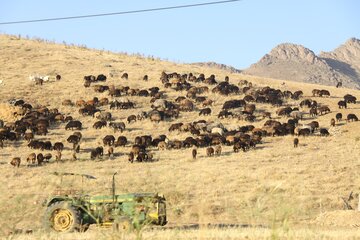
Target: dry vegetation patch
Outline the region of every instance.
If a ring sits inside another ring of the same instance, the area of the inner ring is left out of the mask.
[[[350,210],[344,211],[346,210],[337,210],[333,211],[321,213],[315,220],[314,223],[322,226],[339,227],[352,227],[356,228],[360,227],[360,215],[359,211],[354,211]]]

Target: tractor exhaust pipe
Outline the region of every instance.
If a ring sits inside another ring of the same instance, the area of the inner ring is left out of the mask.
[[[117,173],[116,171],[113,175],[112,184],[112,190],[113,204],[113,208],[115,205],[115,176]]]

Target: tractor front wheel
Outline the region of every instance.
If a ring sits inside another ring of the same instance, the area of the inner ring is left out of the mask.
[[[58,232],[66,232],[81,231],[81,215],[79,210],[73,206],[72,206],[70,202],[60,201],[61,202],[56,202],[52,204],[47,208],[44,219],[44,226],[46,230],[52,230]]]

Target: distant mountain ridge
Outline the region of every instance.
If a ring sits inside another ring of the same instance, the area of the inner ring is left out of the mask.
[[[342,71],[348,75],[356,76],[359,81],[360,77],[360,40],[355,38],[351,38],[342,45],[337,48],[331,52],[322,52],[318,55],[325,60],[333,69],[337,70]]]
[[[270,53],[264,55],[259,61],[243,71],[243,73],[247,74],[301,82],[313,83],[333,86],[340,82],[346,87],[353,88],[360,88],[360,39],[352,38],[331,52],[321,52],[318,56],[312,51],[304,46],[290,43],[284,43],[280,44],[271,50]]]
[[[191,63],[191,65],[195,65],[203,67],[206,67],[215,68],[228,71],[232,73],[239,73],[242,71],[231,66],[214,62],[198,62],[196,63]]]

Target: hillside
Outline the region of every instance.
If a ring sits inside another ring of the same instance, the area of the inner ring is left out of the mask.
[[[321,84],[332,86],[336,86],[337,82],[341,81],[345,87],[352,88],[358,88],[360,83],[359,73],[360,75],[360,41],[354,38],[352,38],[344,44],[331,52],[322,52],[318,56],[311,50],[301,45],[286,43],[278,45],[256,63],[251,65],[249,68],[244,70],[244,73],[254,75],[288,80],[302,82]]]
[[[33,235],[18,234],[13,239],[105,239],[114,238],[110,230],[92,228],[88,233],[59,235],[45,233],[40,230],[44,208],[41,204],[61,183],[52,172],[73,172],[94,175],[98,179],[82,185],[90,194],[109,194],[111,176],[116,170],[118,192],[161,192],[167,197],[169,227],[164,230],[154,228],[144,232],[145,239],[240,239],[294,238],[299,239],[320,238],[324,239],[357,238],[359,234],[349,216],[359,216],[355,211],[342,211],[343,203],[340,197],[347,196],[352,191],[360,193],[358,173],[360,169],[359,157],[360,122],[338,122],[335,127],[330,127],[330,120],[340,111],[345,117],[349,112],[360,116],[359,103],[349,105],[347,109],[338,109],[337,103],[346,94],[352,94],[360,100],[360,91],[356,90],[245,75],[214,68],[177,64],[156,59],[89,49],[0,35],[0,79],[4,81],[0,88],[0,118],[8,125],[18,119],[12,112],[20,110],[8,103],[10,99],[23,99],[35,107],[41,105],[51,109],[56,108],[66,116],[70,115],[83,123],[81,149],[76,161],[72,161],[72,144],[65,141],[73,131],[65,131],[65,123],[52,124],[46,137],[36,135],[35,139],[64,142],[63,163],[52,162],[39,167],[26,167],[26,157],[32,152],[56,153],[52,151],[29,149],[24,138],[14,142],[5,140],[4,147],[0,149],[0,236],[6,236],[17,229],[33,229]],[[251,81],[253,90],[270,86],[276,89],[292,91],[303,90],[304,96],[299,99],[284,99],[284,106],[298,107],[303,99],[310,98],[330,108],[330,113],[315,117],[306,114],[301,123],[308,123],[315,120],[330,132],[330,137],[321,137],[318,131],[307,137],[299,137],[299,148],[293,148],[293,135],[266,137],[254,149],[234,153],[233,146],[223,144],[221,156],[207,157],[205,147],[199,147],[197,159],[192,159],[190,148],[160,150],[152,146],[148,149],[154,156],[155,162],[129,162],[127,157],[136,136],[145,135],[157,136],[165,133],[170,141],[183,140],[190,136],[199,137],[188,132],[168,131],[172,123],[188,123],[200,120],[221,122],[227,130],[238,130],[240,126],[252,125],[260,129],[267,120],[261,117],[263,112],[270,112],[273,120],[287,123],[288,117],[280,117],[275,113],[279,108],[267,103],[256,103],[255,121],[251,122],[236,118],[219,119],[217,115],[221,111],[225,101],[244,98],[245,94],[241,92],[235,95],[221,95],[210,90],[216,85],[209,85],[203,82],[189,82],[192,86],[209,88],[210,92],[201,94],[214,101],[210,116],[198,116],[203,105],[194,101],[195,111],[180,111],[179,118],[172,118],[156,123],[146,119],[128,124],[127,117],[142,111],[150,112],[150,97],[124,96],[136,104],[134,109],[110,110],[108,105],[98,107],[103,111],[111,111],[114,120],[126,122],[126,131],[114,133],[111,128],[93,129],[95,118],[79,114],[79,107],[62,105],[63,101],[69,99],[73,101],[107,98],[111,101],[121,98],[109,96],[108,92],[95,92],[93,87],[85,88],[83,76],[104,74],[109,77],[102,84],[119,88],[127,86],[133,89],[148,89],[157,85],[163,94],[164,99],[174,102],[177,97],[188,95],[185,90],[176,91],[171,87],[165,87],[160,78],[162,70],[169,73],[193,74],[197,76],[202,72],[207,78],[213,73],[219,83],[228,76],[231,84],[241,87],[238,83],[242,80]],[[126,136],[131,143],[123,147],[115,147],[115,157],[110,160],[105,155],[102,160],[90,160],[90,150],[103,144],[102,138],[109,134]],[[252,228],[229,228],[186,227],[207,223],[228,225],[233,224],[244,224]],[[29,80],[29,74],[50,75],[51,80],[39,86]],[[314,88],[330,90],[331,97],[311,97]],[[8,164],[13,157],[21,157],[22,161],[20,168],[14,168]],[[324,63],[309,51],[302,58]],[[333,223],[331,217],[334,212],[344,220]],[[70,186],[79,187],[80,183],[71,178]],[[129,74],[128,81],[120,77],[125,71]],[[61,80],[55,81],[55,74],[61,74]],[[146,73],[149,77],[148,81],[141,80]]]

